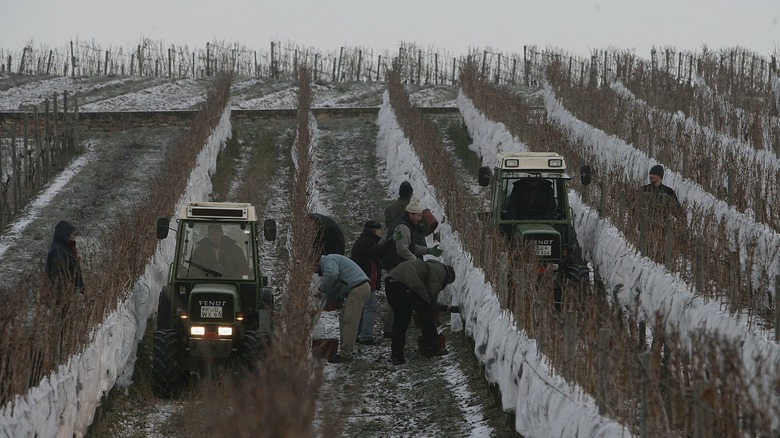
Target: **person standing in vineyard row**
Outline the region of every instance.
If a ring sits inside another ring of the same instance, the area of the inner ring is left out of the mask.
[[[388,229],[393,225],[396,220],[402,216],[414,193],[413,187],[409,181],[403,181],[399,188],[399,197],[385,208],[385,225]],[[428,233],[429,224],[422,216],[412,231],[413,239],[417,245],[426,246],[425,237]],[[418,258],[422,259],[422,255]]]
[[[674,217],[679,217],[682,213],[682,208],[675,192],[673,189],[663,184],[664,168],[659,164],[652,166],[649,172],[649,177],[650,183],[643,187],[643,192],[649,194],[654,197],[657,204],[662,207],[665,212],[670,214]]]
[[[424,208],[418,197],[412,197],[403,214],[398,217],[388,229],[386,239],[395,241],[395,245],[391,246],[387,254],[381,261],[381,267],[389,272],[403,261],[417,259],[421,261],[423,256],[429,254],[439,258],[443,252],[438,245],[429,248],[424,245],[417,244],[413,238],[413,231],[423,216]],[[392,338],[394,319],[392,306],[387,313],[384,325],[384,338]]]
[[[358,338],[358,343],[366,345],[372,345],[376,343],[373,336],[377,301],[376,294],[381,288],[381,271],[379,264],[381,259],[395,242],[391,240],[387,241],[382,236],[382,227],[380,223],[374,220],[370,220],[365,223],[361,234],[352,246],[350,258],[357,263],[368,277],[371,288],[371,292],[362,313]]]
[[[55,225],[52,241],[49,247],[44,269],[51,285],[57,295],[55,302],[58,305],[65,303],[66,294],[75,293],[84,294],[84,284],[80,262],[74,237],[76,233],[76,227],[63,219]]]

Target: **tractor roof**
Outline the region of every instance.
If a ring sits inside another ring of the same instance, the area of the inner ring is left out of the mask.
[[[551,152],[503,152],[496,155],[496,168],[504,170],[530,171],[553,172],[565,173],[566,165],[564,157],[559,154]]]
[[[193,219],[234,221],[243,222],[247,221],[256,222],[257,218],[254,206],[248,203],[205,202],[191,202],[182,206],[179,215],[179,219]]]

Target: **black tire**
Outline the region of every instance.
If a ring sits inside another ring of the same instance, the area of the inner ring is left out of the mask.
[[[181,345],[178,339],[178,331],[171,329],[154,331],[152,353],[152,390],[155,395],[160,398],[169,398],[177,395],[187,382],[187,375],[180,365],[179,361],[182,355]]]
[[[171,299],[168,286],[164,286],[161,291],[159,298],[157,314],[157,323],[156,330],[170,329],[174,327],[171,326],[171,314],[172,310]]]
[[[245,330],[241,351],[241,359],[242,367],[251,371],[255,369],[258,363],[264,358],[267,347],[267,336],[262,336],[258,330]]]

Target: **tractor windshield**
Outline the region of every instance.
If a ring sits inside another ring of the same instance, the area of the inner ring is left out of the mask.
[[[502,207],[501,212],[501,218],[505,220],[558,220],[566,217],[562,209],[563,203],[559,201],[559,197],[562,192],[562,180],[558,178],[544,178],[540,176],[523,176],[519,177],[503,178],[497,192],[498,201]]]
[[[254,262],[257,258],[253,248],[250,224],[239,222],[220,222],[186,221],[182,229],[184,236],[179,241],[180,247],[178,252],[179,256],[177,278],[211,278],[223,280],[252,280],[254,276]]]

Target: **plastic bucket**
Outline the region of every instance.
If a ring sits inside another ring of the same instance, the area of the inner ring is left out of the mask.
[[[413,321],[415,328],[420,328],[421,326],[420,318],[416,311],[414,312],[412,316],[413,317]],[[441,316],[440,312],[435,312],[434,315],[434,323],[437,327],[442,324],[441,320]]]
[[[438,348],[442,350],[446,348],[446,339],[444,335],[440,333],[437,337],[437,344]],[[418,351],[422,355],[424,351],[423,339],[421,335],[418,335],[417,339]]]
[[[330,338],[331,339],[312,339],[312,350],[313,356],[319,358],[324,359],[328,359],[337,354],[339,345],[339,340]]]

